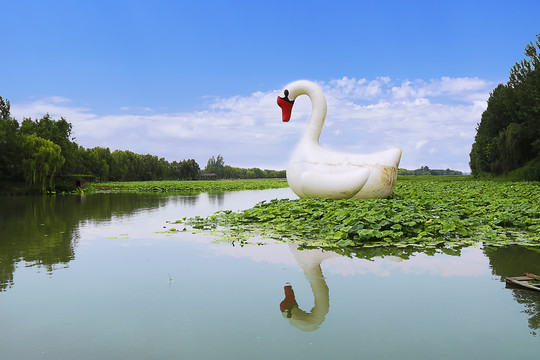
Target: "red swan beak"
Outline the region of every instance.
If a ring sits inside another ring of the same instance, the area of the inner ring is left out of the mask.
[[[291,285],[286,285],[285,287],[284,285],[285,298],[280,304],[280,308],[281,312],[283,312],[287,310],[290,311],[294,306],[298,306],[296,301],[294,292]]]
[[[277,100],[277,104],[281,107],[282,111],[282,118],[283,122],[287,122],[290,120],[291,116],[292,108],[294,104],[294,100],[289,100],[288,96],[289,92],[285,89],[285,95],[284,97],[280,97],[278,96]]]

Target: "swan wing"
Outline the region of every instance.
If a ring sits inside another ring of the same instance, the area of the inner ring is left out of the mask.
[[[340,199],[345,199],[350,198],[360,191],[369,178],[370,171],[367,167],[351,171],[332,174],[326,172],[310,171],[303,172],[301,176],[301,188],[304,194],[308,197],[315,198],[313,197]]]

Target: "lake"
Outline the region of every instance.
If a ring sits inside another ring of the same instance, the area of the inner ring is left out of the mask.
[[[297,245],[279,244],[241,246],[214,242],[209,234],[167,230],[181,225],[169,223],[184,217],[207,216],[221,209],[241,210],[251,207],[261,200],[297,197],[288,189],[183,195],[141,194],[107,194],[0,198],[0,358],[5,359],[403,359],[537,359],[540,351],[540,292],[507,288],[503,279],[526,272],[540,273],[540,251],[522,247],[445,249],[430,252],[400,248],[360,249],[348,256],[316,249],[300,250]]]

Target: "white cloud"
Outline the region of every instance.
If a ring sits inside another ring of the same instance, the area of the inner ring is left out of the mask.
[[[223,154],[226,163],[235,166],[283,169],[308,119],[311,108],[308,97],[298,97],[291,121],[285,125],[281,121],[281,112],[275,103],[279,89],[263,92],[259,91],[248,95],[223,98],[210,98],[207,107],[193,112],[158,113],[149,107],[142,107],[138,110],[119,106],[122,114],[108,115],[97,115],[97,109],[73,106],[67,98],[51,97],[24,104],[12,103],[12,113],[19,121],[24,117],[41,118],[46,112],[56,118],[64,117],[72,123],[77,142],[84,147],[104,146],[112,149],[126,149],[142,154],[150,153],[172,160],[195,158],[202,167],[211,155]],[[403,148],[401,167],[414,169],[426,164],[432,168],[449,168],[468,171],[468,156],[478,122],[493,84],[478,78],[454,78],[444,77],[440,79],[394,81],[386,76],[370,80],[345,77],[320,83],[328,99],[327,121],[321,137],[321,144],[341,151],[362,152],[380,151],[392,145]]]
[[[389,82],[389,78],[379,78],[369,81],[365,79],[361,79],[357,80],[353,78],[343,77],[345,78],[339,79],[331,80],[325,88],[327,97],[362,99],[368,99],[366,100],[374,99],[382,94],[382,86]]]
[[[415,145],[415,149],[417,149],[417,150],[423,147],[427,142],[427,140],[420,140],[422,141],[418,141]]]

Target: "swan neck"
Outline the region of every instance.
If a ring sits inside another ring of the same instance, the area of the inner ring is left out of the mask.
[[[311,87],[306,90],[305,94],[310,98],[312,106],[312,111],[308,123],[307,127],[304,133],[303,140],[313,141],[318,143],[322,128],[324,124],[327,111],[327,106],[326,99],[321,89],[317,87]]]

